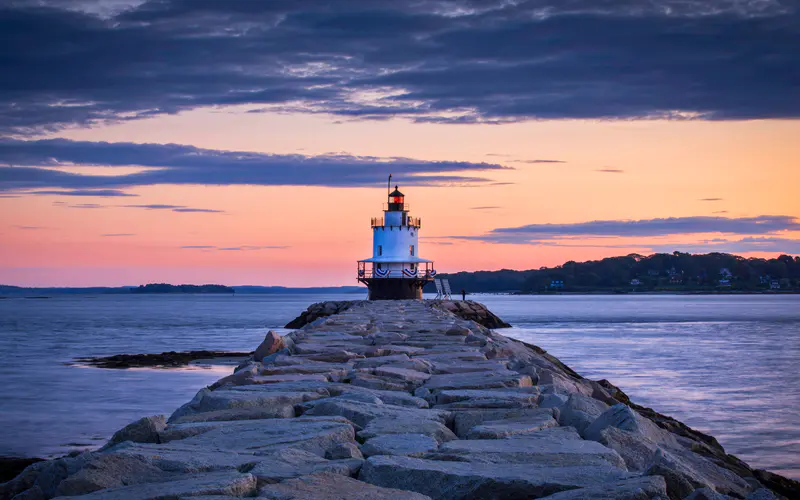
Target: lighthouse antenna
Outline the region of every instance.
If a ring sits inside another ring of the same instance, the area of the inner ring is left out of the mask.
[[[389,176],[387,188],[387,194],[390,194],[391,190],[391,184],[392,174],[389,174]]]

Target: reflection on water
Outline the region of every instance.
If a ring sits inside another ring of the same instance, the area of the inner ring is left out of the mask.
[[[726,449],[756,467],[769,469],[794,478],[800,478],[800,350],[800,296],[543,296],[486,296],[478,298],[515,327],[502,333],[544,348],[584,376],[595,380],[604,378],[619,386],[636,402],[678,419],[692,427],[715,436]]]
[[[622,388],[633,400],[715,436],[729,451],[754,465],[800,479],[800,376],[800,296],[485,296],[475,297],[516,327],[501,332],[543,347],[583,375],[593,379],[606,378]],[[191,350],[251,351],[262,340],[267,328],[282,326],[313,302],[327,299],[362,298],[358,296],[285,295],[241,296],[137,296],[55,297],[49,300],[6,299],[0,301],[0,428],[13,431],[0,433],[0,455],[52,456],[101,444],[116,430],[141,416],[172,412],[204,386],[231,372],[231,366],[196,366],[183,370],[144,369],[107,370],[64,365],[75,357]]]

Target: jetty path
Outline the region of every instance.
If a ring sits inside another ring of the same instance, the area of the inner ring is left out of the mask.
[[[288,500],[357,499],[674,499],[777,498],[794,495],[792,482],[748,466],[725,452],[715,440],[665,416],[632,404],[622,391],[605,381],[587,381],[541,349],[505,337],[478,323],[495,324],[500,321],[478,303],[419,301],[364,302],[315,304],[299,321],[303,326],[283,338],[271,331],[249,361],[196,396],[169,416],[146,417],[118,431],[102,450],[35,464],[11,481],[0,486],[0,499],[227,499],[244,497]]]

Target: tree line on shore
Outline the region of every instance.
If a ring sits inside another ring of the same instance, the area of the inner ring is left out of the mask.
[[[720,292],[800,291],[800,257],[785,255],[770,259],[750,258],[724,253],[694,254],[675,252],[671,254],[655,254],[647,256],[634,254],[584,262],[569,261],[559,266],[520,271],[514,270],[463,272],[440,275],[449,280],[453,291],[464,289],[469,292],[509,292],[532,293],[557,292],[629,292],[633,291]]]

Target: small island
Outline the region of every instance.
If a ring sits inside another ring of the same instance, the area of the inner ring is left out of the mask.
[[[231,287],[215,284],[193,285],[184,284],[178,285],[174,285],[163,283],[151,283],[130,289],[131,293],[138,294],[174,294],[178,293],[185,294],[235,294],[235,290]]]

